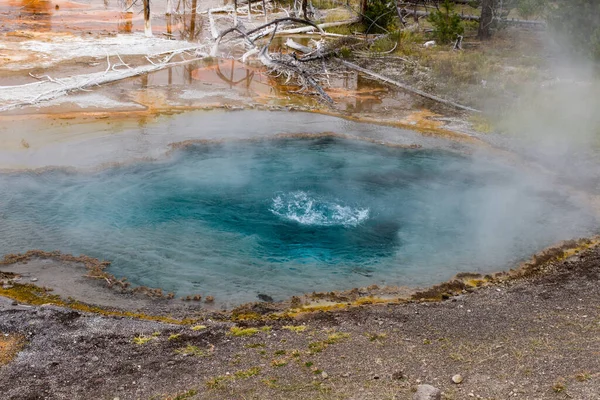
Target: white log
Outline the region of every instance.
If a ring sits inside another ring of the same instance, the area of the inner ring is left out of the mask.
[[[304,27],[295,28],[284,30],[277,30],[276,35],[288,34],[307,33],[317,29],[312,26],[306,26]],[[332,27],[348,25],[354,23],[355,23],[359,20],[357,19],[335,22],[319,24],[317,26],[322,29]],[[264,31],[251,35],[252,40],[255,40],[261,37],[267,36],[273,32],[275,28],[269,28]]]
[[[425,98],[444,104],[466,111],[478,113],[482,111],[456,103],[452,101],[443,99],[434,95],[427,93],[402,83],[391,79],[367,69],[361,67],[357,65],[344,60],[339,59],[340,62],[347,67],[363,73],[387,83],[391,84],[418,95]]]
[[[314,50],[313,49],[309,47],[300,44],[296,42],[292,39],[290,38],[289,37],[285,43],[286,46],[292,49],[299,51],[303,53],[309,53]]]

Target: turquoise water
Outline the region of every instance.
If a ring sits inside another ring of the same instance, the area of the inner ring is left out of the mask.
[[[234,141],[227,144],[196,145],[180,150],[167,160],[111,168],[92,173],[75,173],[58,170],[0,175],[0,253],[19,252],[34,248],[89,255],[113,261],[109,271],[136,284],[157,287],[182,295],[201,293],[228,304],[255,300],[260,292],[278,299],[305,292],[350,288],[369,284],[420,285],[436,283],[462,271],[492,271],[505,268],[556,241],[588,234],[594,229],[595,219],[541,177],[492,160],[486,155],[464,155],[445,150],[390,148],[374,144],[333,138]]]

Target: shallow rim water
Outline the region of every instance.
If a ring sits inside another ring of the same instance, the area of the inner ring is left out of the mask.
[[[324,135],[333,135],[391,146],[437,148],[469,152],[477,150],[476,146],[454,140],[430,135],[426,136],[418,132],[389,126],[354,121],[316,113],[251,110],[229,111],[214,111],[192,111],[177,115],[166,115],[158,117],[155,121],[135,121],[125,122],[117,120],[103,119],[92,122],[87,121],[73,126],[67,123],[48,124],[45,120],[24,121],[23,127],[11,126],[12,131],[24,129],[36,131],[36,137],[25,146],[6,146],[0,147],[0,172],[57,168],[84,170],[90,171],[135,162],[165,159],[173,149],[192,144],[219,141],[274,139],[285,137],[306,137]],[[22,132],[23,137],[27,137],[28,132]]]

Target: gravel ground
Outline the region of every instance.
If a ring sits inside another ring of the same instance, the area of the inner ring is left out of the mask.
[[[306,313],[292,318],[271,318],[233,323],[206,319],[197,328],[119,317],[108,317],[45,305],[37,306],[13,305],[12,300],[0,297],[0,331],[4,338],[24,337],[27,343],[13,360],[0,368],[0,385],[3,399],[186,399],[410,399],[419,383],[430,384],[442,390],[444,399],[597,399],[600,390],[600,249],[594,247],[564,261],[551,264],[542,275],[509,281],[500,286],[491,286],[453,297],[444,302],[368,305],[335,311]],[[458,373],[463,377],[462,384],[453,383],[451,378]]]

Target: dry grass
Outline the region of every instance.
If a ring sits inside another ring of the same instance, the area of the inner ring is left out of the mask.
[[[23,336],[19,335],[11,334],[7,335],[1,332],[0,333],[0,366],[5,365],[12,361],[25,345],[25,340]]]

